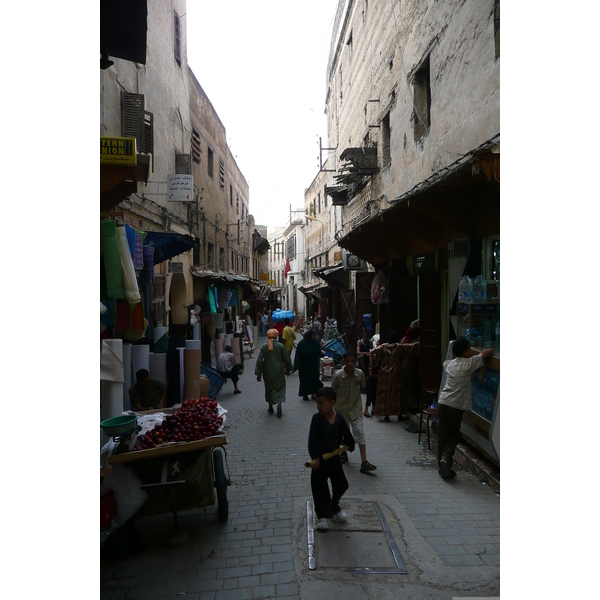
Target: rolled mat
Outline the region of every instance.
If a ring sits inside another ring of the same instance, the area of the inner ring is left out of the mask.
[[[185,381],[183,388],[184,388],[183,395],[184,400],[200,398],[209,396],[209,381],[207,377],[203,377],[196,381]]]
[[[200,340],[192,339],[194,340],[186,340],[185,343],[185,348],[188,349],[199,349],[201,348],[201,344]]]
[[[225,333],[218,333],[217,335],[217,339],[225,339],[226,335]]]
[[[102,413],[103,419],[108,419],[122,414],[123,410],[123,375],[122,352],[122,340],[118,339],[103,340],[102,355],[109,357],[112,364],[118,366],[117,371],[120,371],[115,378],[101,380],[102,405]]]
[[[124,343],[123,346],[123,368],[124,372],[123,395],[123,410],[130,410],[130,403],[129,390],[132,385],[132,344]]]
[[[157,340],[155,340],[154,349],[154,353],[159,353],[166,354],[168,350],[169,340],[169,336],[165,333]]]
[[[169,384],[167,390],[167,405],[172,406],[180,402],[180,381],[183,385],[183,379],[180,378],[180,360],[178,348],[183,348],[185,345],[185,336],[169,335],[167,355],[167,371]]]
[[[212,322],[213,326],[217,329],[221,329],[223,326],[223,313],[216,313],[212,314]]]
[[[218,357],[224,350],[224,340],[222,339],[216,339],[214,342],[215,351],[215,355]]]
[[[181,347],[183,348],[178,348],[179,356],[179,381],[181,382],[180,387],[180,396],[179,403],[183,402],[184,390],[183,382],[185,381],[184,372],[184,354],[185,348]]]
[[[149,356],[150,352],[150,346],[146,344],[132,345],[132,380],[135,384],[136,379],[136,375],[139,370],[142,369],[150,370]]]
[[[132,257],[130,252],[128,240],[125,226],[119,226],[116,233],[117,237],[121,260],[123,271],[123,276],[126,298],[130,304],[135,304],[140,302],[140,296]]]
[[[209,284],[208,289],[209,293],[208,294],[210,311],[213,316],[216,314],[216,309],[214,297],[214,291],[213,286]]]
[[[153,334],[153,339],[155,343],[160,339],[166,334],[166,328],[163,326],[157,326],[153,329],[152,336]]]
[[[123,357],[123,343],[121,339],[104,339],[102,343],[100,371],[100,379],[106,381],[111,381],[123,383],[124,379],[123,364],[122,355]]]
[[[190,349],[186,348],[184,352],[184,381],[197,381],[200,379],[201,371],[200,367],[201,359],[201,349]]]
[[[150,353],[149,360],[150,369],[149,367],[150,378],[157,380],[164,384],[166,386],[168,385],[167,370],[167,357],[166,353]]]
[[[123,269],[120,256],[119,245],[116,234],[116,223],[112,220],[105,220],[100,222],[102,249],[104,262],[107,291],[109,297],[117,299],[125,298],[125,290],[123,280]]]
[[[230,343],[232,347],[234,356],[235,356],[236,364],[237,364],[241,363],[240,344],[240,338],[234,337],[233,336]]]

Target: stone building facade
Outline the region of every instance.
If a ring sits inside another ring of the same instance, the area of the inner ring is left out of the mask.
[[[137,152],[150,156],[147,182],[137,184],[137,189],[104,215],[143,231],[169,232],[189,236],[194,245],[193,249],[155,266],[156,284],[151,292],[162,294],[159,304],[165,308],[150,326],[161,323],[182,326],[188,321],[189,305],[200,303],[206,295],[206,283],[193,275],[194,269],[232,273],[250,279],[259,277],[257,261],[266,251],[263,247],[258,254],[253,249],[254,220],[249,209],[249,186],[227,144],[225,127],[187,62],[186,0],[147,3],[146,27],[146,64],[110,57],[111,64],[101,69],[100,110],[100,136],[136,137]],[[167,179],[170,174],[193,174],[194,192],[190,202],[171,201],[168,197]]]

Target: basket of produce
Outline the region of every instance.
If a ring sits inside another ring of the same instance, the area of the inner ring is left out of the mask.
[[[122,415],[116,417],[110,418],[101,422],[101,427],[106,435],[112,437],[117,436],[121,436],[133,433],[137,425],[137,415]]]

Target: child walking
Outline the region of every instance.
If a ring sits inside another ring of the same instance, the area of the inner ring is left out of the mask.
[[[336,393],[332,388],[324,387],[316,391],[316,398],[318,413],[313,416],[309,433],[308,447],[311,458],[311,487],[317,520],[316,529],[327,529],[329,518],[337,522],[346,522],[348,515],[339,507],[339,501],[349,486],[343,470],[340,455],[334,456],[326,460],[322,458],[324,454],[335,451],[343,444],[347,445],[350,451],[355,451],[355,441],[343,417],[335,411]],[[332,495],[330,495],[328,480],[331,480]]]
[[[360,390],[365,387],[365,375],[361,370],[355,368],[357,357],[354,352],[349,351],[344,354],[344,368],[336,373],[333,379],[331,387],[336,391],[337,397],[336,409],[345,419],[352,431],[356,442],[358,444],[361,457],[360,473],[367,473],[378,468],[366,459],[366,446],[363,425],[363,417],[362,402]],[[342,463],[347,462],[347,456],[342,456]]]

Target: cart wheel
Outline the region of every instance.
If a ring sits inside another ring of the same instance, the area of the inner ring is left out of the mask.
[[[218,504],[218,518],[220,522],[226,521],[228,517],[228,503],[226,491],[226,482],[223,461],[223,454],[219,451],[215,451],[213,454],[213,462],[214,466],[215,482]]]

